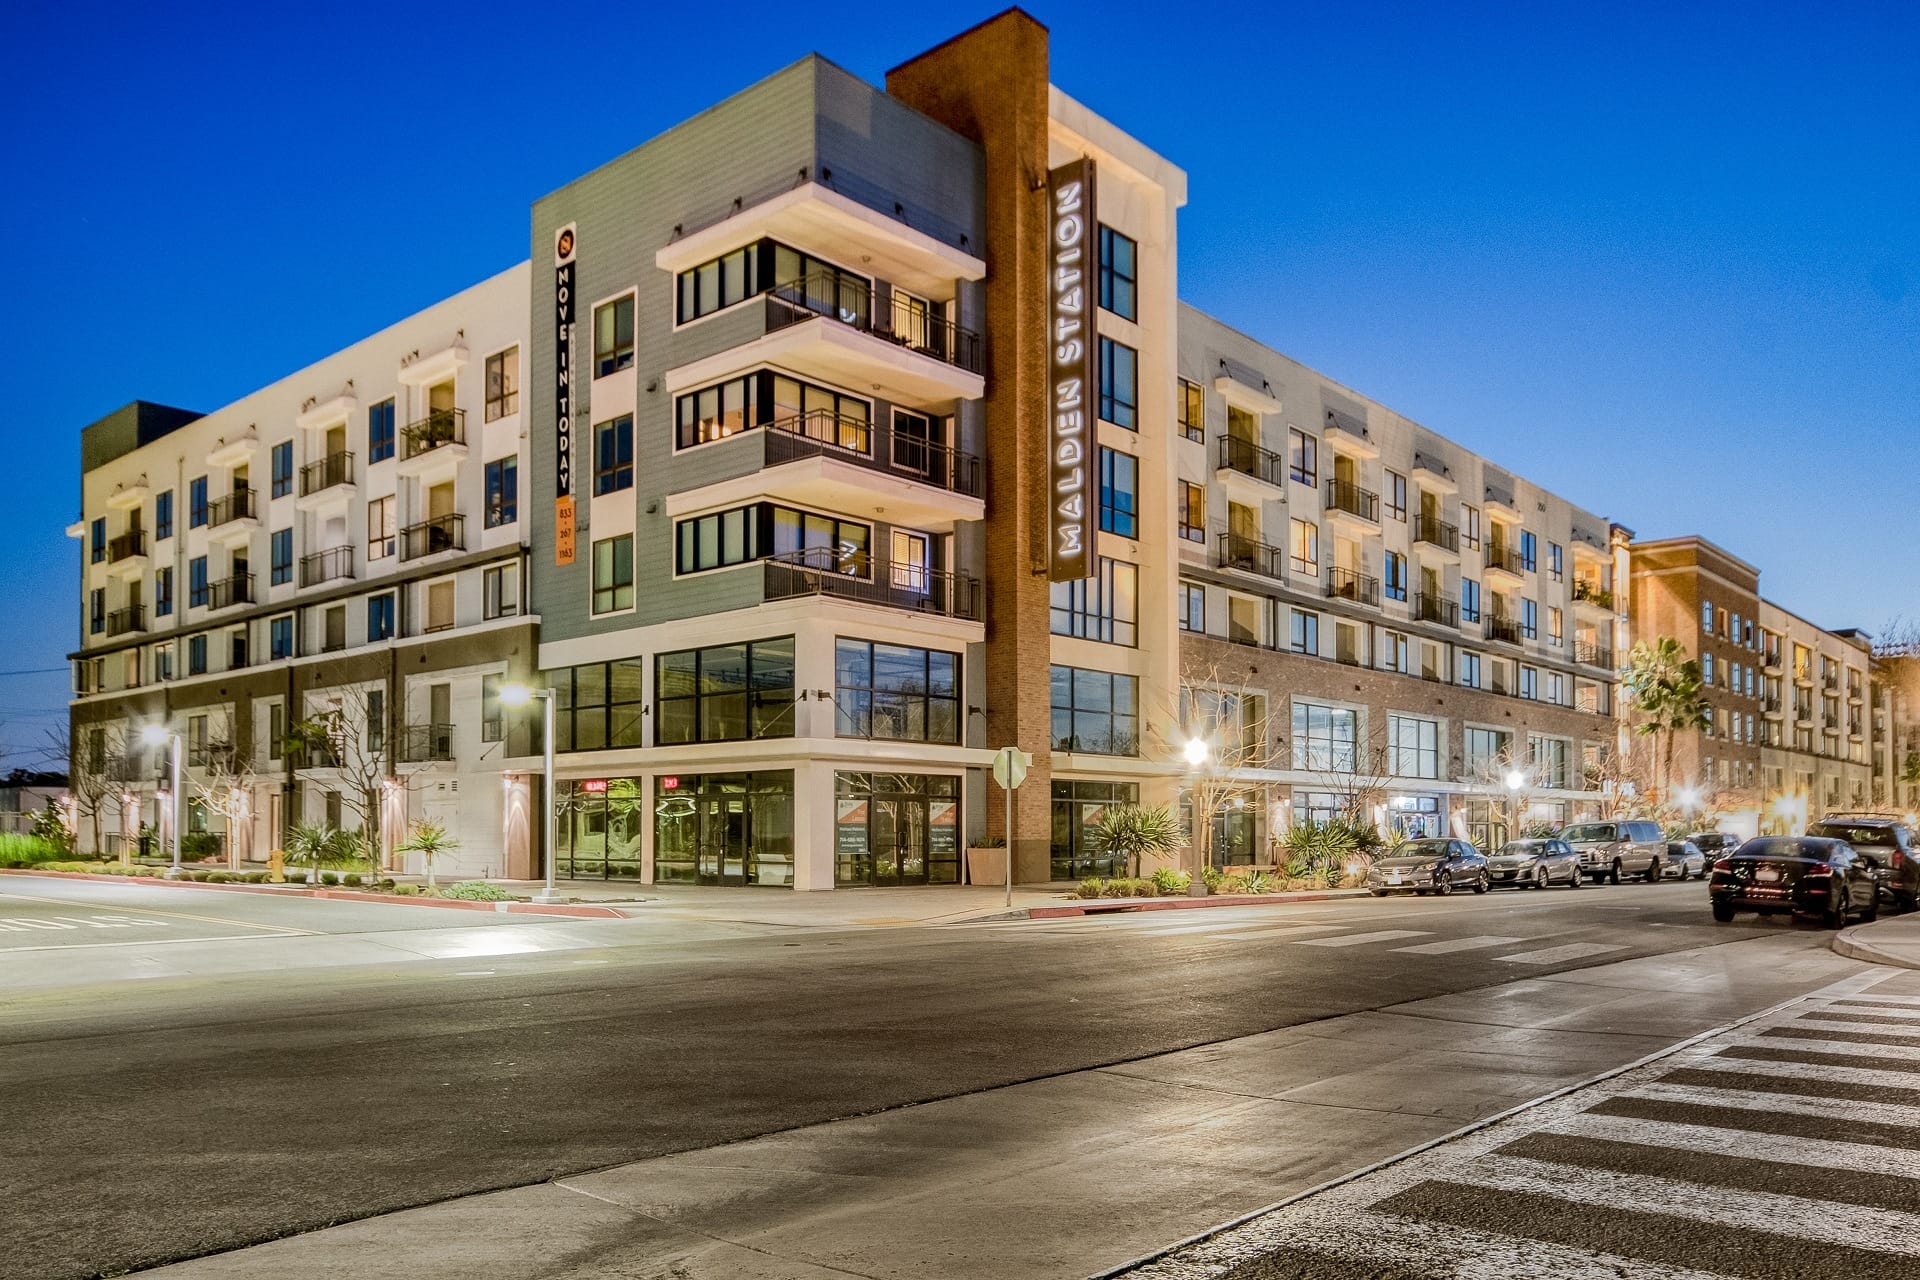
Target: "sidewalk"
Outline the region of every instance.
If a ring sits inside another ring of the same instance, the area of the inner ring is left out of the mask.
[[[557,881],[556,892],[566,900],[615,906],[630,918],[658,915],[715,922],[805,927],[896,927],[956,923],[1001,917],[1024,918],[1030,908],[1064,905],[1067,900],[1064,886],[1015,886],[1010,909],[1003,886],[945,886],[837,889],[825,892],[798,892],[789,889],[571,880]],[[532,895],[544,887],[539,881],[495,881],[512,893]]]
[[[1883,919],[1874,923],[1853,925],[1838,932],[1832,942],[1832,949],[1842,956],[1877,964],[1920,970],[1920,912],[1908,915]]]

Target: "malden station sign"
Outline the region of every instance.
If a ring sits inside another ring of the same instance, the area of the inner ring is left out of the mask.
[[[1048,399],[1050,581],[1074,581],[1092,576],[1096,569],[1096,513],[1092,495],[1098,389],[1091,275],[1096,222],[1094,162],[1085,157],[1050,171],[1050,351]]]

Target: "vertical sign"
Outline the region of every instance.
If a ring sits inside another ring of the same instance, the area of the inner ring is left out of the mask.
[[[1073,581],[1093,576],[1097,566],[1095,543],[1097,525],[1090,500],[1098,387],[1091,281],[1096,223],[1093,160],[1085,157],[1050,171],[1050,300],[1048,405],[1050,582]]]
[[[575,509],[573,493],[573,404],[576,224],[570,223],[558,230],[555,243],[554,317],[555,323],[555,438],[556,486],[555,565],[570,566],[575,560]]]

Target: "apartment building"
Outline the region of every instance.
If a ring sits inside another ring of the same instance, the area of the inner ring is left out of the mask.
[[[1781,686],[1779,705],[1760,749],[1764,792],[1753,798],[1759,806],[1758,821],[1772,828],[1793,830],[1829,811],[1881,809],[1891,800],[1887,776],[1876,771],[1870,736],[1874,689],[1870,681],[1871,638],[1856,630],[1828,631],[1769,601],[1762,600],[1760,641],[1763,666],[1770,658]]]
[[[146,742],[148,728],[176,735],[182,747],[188,830],[211,832],[235,859],[264,858],[294,822],[322,822],[376,835],[390,866],[407,865],[391,852],[412,819],[439,819],[460,843],[436,868],[450,874],[527,874],[527,778],[503,771],[502,723],[489,701],[500,680],[534,676],[535,624],[527,608],[520,479],[528,461],[523,387],[529,267],[523,263],[216,411],[201,414],[139,401],[82,430],[82,518],[68,530],[81,543],[81,615],[71,719],[75,791],[110,844],[150,828],[164,848],[171,831],[168,746]],[[288,743],[295,726],[321,719],[332,727],[300,748]]]

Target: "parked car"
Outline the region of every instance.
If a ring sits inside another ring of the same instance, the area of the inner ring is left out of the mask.
[[[1707,831],[1690,834],[1682,838],[1695,844],[1710,861],[1730,853],[1739,847],[1742,842],[1742,837],[1729,832]]]
[[[1920,901],[1920,845],[1913,830],[1902,820],[1889,815],[1836,812],[1809,826],[1807,835],[1843,840],[1859,854],[1873,863],[1878,874],[1882,897],[1901,910],[1913,910]]]
[[[1368,872],[1368,887],[1376,898],[1394,892],[1448,895],[1456,888],[1470,888],[1476,893],[1486,893],[1491,886],[1487,858],[1468,842],[1456,839],[1429,838],[1410,841],[1375,861]]]
[[[1691,839],[1665,842],[1666,856],[1661,875],[1685,881],[1694,877],[1706,879],[1709,861],[1702,849]]]
[[[1581,887],[1584,881],[1579,854],[1566,842],[1557,838],[1532,838],[1509,841],[1488,858],[1489,878],[1493,884],[1540,888],[1557,883],[1574,888]]]
[[[1661,878],[1666,856],[1664,835],[1657,823],[1641,820],[1624,820],[1576,824],[1561,831],[1558,836],[1579,852],[1584,872],[1588,877],[1619,884],[1624,876],[1633,875],[1655,883]]]
[[[1818,917],[1830,927],[1840,927],[1848,915],[1857,913],[1864,922],[1876,918],[1879,906],[1878,880],[1869,861],[1854,851],[1845,841],[1805,835],[1801,837],[1761,837],[1745,842],[1735,852],[1714,862],[1709,887],[1714,919],[1724,922],[1732,921],[1738,911],[1755,911],[1765,916],[1782,912]]]

